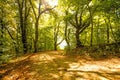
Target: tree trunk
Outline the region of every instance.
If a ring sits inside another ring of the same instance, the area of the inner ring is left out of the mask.
[[[4,25],[2,19],[0,19],[0,25],[1,23],[0,28],[1,33],[0,36],[0,54],[4,53],[3,52],[3,48],[2,50],[3,46],[3,40],[4,36],[3,38],[4,33],[3,28],[4,30]]]
[[[90,14],[90,18],[91,26],[91,37],[90,42],[90,46],[92,46],[93,42],[93,22],[91,10],[89,10]]]
[[[107,44],[109,44],[109,26],[105,18],[104,22],[105,21],[107,28]]]
[[[26,16],[23,15],[26,15],[22,12],[24,12],[24,8],[26,8],[26,6],[24,6],[24,7],[23,9],[23,4],[24,0],[21,1],[23,2],[21,2],[18,0],[17,0],[19,11],[20,25],[22,38],[21,38],[23,45],[23,53],[27,53],[27,43],[26,30],[26,19],[27,21]],[[25,5],[26,5],[26,0],[25,1]],[[24,18],[25,18],[25,19],[24,20]]]
[[[58,38],[57,40],[58,36],[59,30],[60,25],[59,27],[60,23],[60,21],[56,26],[55,24],[54,31],[54,50],[57,50],[57,46],[62,42],[58,43],[57,42]]]
[[[57,50],[57,41],[58,31],[56,27],[54,29],[54,50]]]
[[[55,52],[57,49],[57,45],[56,44],[58,43],[54,42],[54,48]]]
[[[65,40],[67,44],[67,49],[70,50],[70,42],[69,44],[70,38],[69,40],[70,29],[68,29],[68,21],[66,19],[65,24]],[[67,15],[67,14],[66,13],[66,15]]]
[[[109,26],[107,22],[106,21],[105,19],[106,25],[107,23],[107,44],[109,44]]]
[[[77,29],[75,34],[76,40],[76,48],[82,47],[82,46],[79,35],[79,29]]]
[[[35,28],[35,34],[34,47],[34,52],[37,52],[38,50],[37,46],[38,38],[38,24],[39,26],[38,22],[39,24],[39,19],[36,19]]]
[[[26,33],[26,29],[21,26],[22,36],[23,49],[23,52],[26,53],[27,53],[27,42]]]

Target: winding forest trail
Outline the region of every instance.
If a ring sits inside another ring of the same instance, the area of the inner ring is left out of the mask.
[[[45,51],[47,52],[42,52],[34,54],[31,54],[24,56],[18,58],[10,61],[10,63],[6,64],[0,66],[0,80],[120,80],[120,58],[112,58],[108,59],[94,60],[89,57],[83,58],[82,57],[77,55],[78,56],[67,56],[63,55],[63,51]]]

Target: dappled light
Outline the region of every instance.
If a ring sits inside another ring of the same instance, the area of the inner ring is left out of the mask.
[[[0,0],[0,80],[120,80],[120,0]]]
[[[26,57],[25,56],[21,57],[21,60],[13,60],[7,65],[1,65],[0,68],[0,75],[2,80],[14,80],[18,79],[23,80],[45,80],[43,79],[48,80],[91,80],[95,79],[100,80],[118,80],[120,77],[120,59],[118,58],[114,58],[102,60],[90,60],[90,61],[84,58],[82,58],[78,55],[69,57],[62,54],[65,52],[61,51],[44,51],[46,52],[42,52],[35,54],[30,55]]]
[[[67,70],[70,72],[76,72],[77,77],[78,76],[82,76],[86,78],[87,79],[96,79],[101,80],[105,79],[103,80],[115,79],[119,79],[120,78],[119,74],[120,76],[120,62],[114,63],[114,61],[119,61],[119,59],[117,60],[118,59],[113,60],[115,59],[111,59],[109,60],[105,61],[107,60],[99,61],[88,61],[85,63],[80,64],[82,65],[78,65],[81,63],[73,63],[69,64],[70,68]],[[112,78],[113,77],[115,78]]]

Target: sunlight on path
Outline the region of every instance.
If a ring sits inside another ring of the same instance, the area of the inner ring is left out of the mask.
[[[118,71],[116,70],[120,69],[120,64],[115,64],[111,62],[111,65],[109,61],[107,62],[108,61],[104,62],[98,62],[100,61],[96,62],[98,61],[95,62],[95,61],[92,63],[85,63],[87,64],[83,63],[83,65],[80,65],[80,63],[71,63],[69,64],[70,68],[68,70],[70,71],[71,70],[75,71],[73,70],[77,70],[80,71],[78,70],[89,71],[101,71],[99,72],[104,71],[109,72],[114,71]],[[107,64],[107,65],[106,66],[106,64]]]
[[[87,80],[91,79],[90,80],[94,79],[97,80],[95,79],[100,80],[119,80],[120,78],[120,64],[119,59],[108,59],[110,60],[105,60],[101,61],[103,60],[99,61],[86,61],[86,63],[81,63],[77,62],[79,63],[75,62],[69,64],[70,69],[69,67],[67,70],[67,71],[76,73],[77,76],[81,76],[87,79],[84,80],[88,79]],[[79,79],[81,80],[81,78],[76,78],[79,80]]]
[[[120,78],[120,59],[118,58],[114,58],[102,60],[94,61],[96,60],[90,60],[90,61],[86,59],[82,58],[78,58],[71,56],[65,56],[60,54],[63,54],[63,51],[46,51],[44,52],[36,53],[29,56],[29,58],[26,57],[28,56],[24,56],[14,61],[14,59],[11,64],[7,65],[7,64],[2,67],[1,65],[0,70],[0,76],[3,75],[1,79],[0,77],[0,80],[119,80]]]

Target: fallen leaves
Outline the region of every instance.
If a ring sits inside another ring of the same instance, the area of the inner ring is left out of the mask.
[[[120,60],[119,58],[115,58],[100,60],[92,60],[89,56],[88,58],[90,59],[84,58],[78,55],[76,56],[69,56],[61,55],[61,51],[60,54],[56,51],[46,51],[48,52],[43,52],[34,54],[21,57],[19,59],[15,59],[10,62],[10,63],[3,65],[0,66],[0,74],[1,78],[0,79],[5,80],[17,80],[15,79],[22,80],[91,80],[95,79],[100,80],[107,80],[111,79],[112,80],[116,80],[120,79]]]

